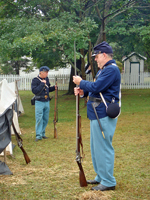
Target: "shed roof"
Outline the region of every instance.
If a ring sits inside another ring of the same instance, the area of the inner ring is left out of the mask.
[[[144,60],[147,60],[147,58],[135,52],[133,52],[127,56],[126,56],[121,60],[124,61],[125,61],[134,55],[138,56],[139,57]]]

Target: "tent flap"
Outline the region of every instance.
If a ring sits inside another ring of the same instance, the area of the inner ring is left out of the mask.
[[[9,169],[7,165],[6,166],[5,162],[0,161],[0,174],[3,175],[13,175],[13,174]]]
[[[1,117],[0,115],[0,153],[6,148],[11,141],[11,131],[10,127],[12,123],[13,114],[13,110],[12,109],[8,109]]]

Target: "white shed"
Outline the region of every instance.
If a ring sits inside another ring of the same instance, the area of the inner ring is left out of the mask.
[[[124,73],[126,74],[126,78],[125,82],[128,83],[138,84],[139,83],[143,83],[144,80],[142,80],[143,78],[141,77],[144,77],[139,75],[144,72],[144,62],[147,58],[135,52],[132,52],[132,53],[122,59],[122,60],[124,63]]]

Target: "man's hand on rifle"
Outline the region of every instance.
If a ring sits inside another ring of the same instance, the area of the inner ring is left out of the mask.
[[[56,86],[55,84],[55,90],[59,89],[58,88],[57,84]]]
[[[74,93],[76,97],[79,93],[80,96],[82,96],[84,95],[84,91],[79,88],[80,87],[75,87],[74,89]]]
[[[73,82],[78,85],[80,85],[80,83],[82,79],[80,76],[73,76]]]

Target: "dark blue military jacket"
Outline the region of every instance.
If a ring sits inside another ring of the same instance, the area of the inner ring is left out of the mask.
[[[35,97],[37,94],[38,99],[37,97],[36,100],[41,101],[50,101],[49,92],[51,92],[55,90],[55,86],[50,87],[50,85],[48,77],[46,77],[46,86],[43,82],[39,81],[43,79],[38,76],[38,79],[37,77],[33,78],[31,85],[31,88],[34,95],[35,93]],[[41,90],[41,94],[40,92]]]
[[[80,83],[80,89],[83,89],[86,97],[88,95],[93,97],[100,98],[100,94],[99,93],[101,92],[106,101],[111,102],[113,97],[114,99],[115,97],[115,102],[118,102],[119,100],[120,85],[121,81],[121,77],[119,69],[116,65],[115,60],[110,60],[110,61],[106,63],[103,69],[98,71],[96,76],[96,80],[95,82],[91,82],[84,80],[83,79]],[[102,118],[107,116],[106,111],[106,106],[103,104],[105,103],[100,103],[98,107],[96,107],[96,110],[99,118]],[[96,116],[93,109],[92,104],[91,106],[92,101],[88,101],[87,104],[87,115],[90,120],[92,120],[96,119]]]

